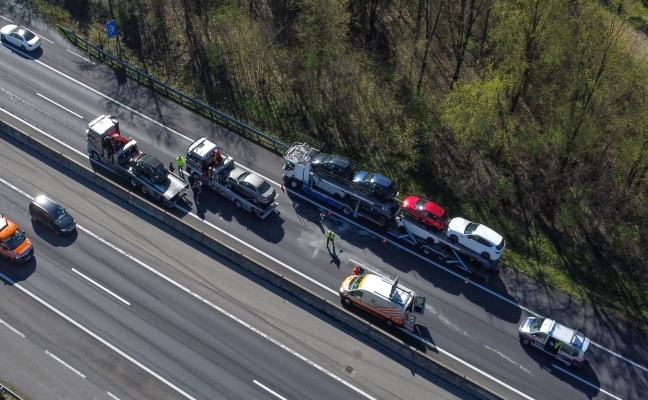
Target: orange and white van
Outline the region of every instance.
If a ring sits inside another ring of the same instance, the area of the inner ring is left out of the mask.
[[[13,222],[3,215],[0,215],[0,255],[8,259],[13,263],[23,263],[28,261],[33,256],[34,250],[30,240],[26,237],[24,232],[19,229],[18,225]]]
[[[410,331],[414,331],[416,318],[415,314],[423,314],[426,299],[420,296],[416,296],[414,292],[398,283],[398,277],[393,281],[374,274],[357,275],[353,275],[345,279],[340,288],[340,295],[344,303],[348,305],[353,304],[381,317],[387,321],[388,326],[395,325],[402,326]]]

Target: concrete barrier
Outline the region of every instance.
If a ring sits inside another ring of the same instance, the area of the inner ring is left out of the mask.
[[[427,371],[431,372],[455,386],[476,397],[487,400],[505,399],[493,392],[476,384],[459,373],[411,347],[389,334],[350,313],[338,305],[312,292],[259,262],[255,261],[239,251],[220,242],[203,231],[168,213],[156,205],[134,193],[97,174],[50,148],[46,144],[34,139],[5,123],[0,120],[0,132],[17,140],[49,158],[54,159],[71,172],[76,173],[92,182],[161,222],[201,244],[246,270],[265,280],[377,343]]]

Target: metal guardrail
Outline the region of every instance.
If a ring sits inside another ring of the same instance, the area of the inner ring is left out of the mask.
[[[217,122],[227,128],[235,131],[253,140],[258,144],[268,147],[281,154],[286,150],[289,146],[276,139],[271,137],[244,123],[237,120],[218,110],[171,87],[166,84],[120,60],[87,40],[79,36],[74,32],[57,23],[56,25],[68,39],[72,41],[77,47],[82,48],[85,46],[85,50],[90,59],[94,58],[98,59],[112,67],[118,66],[129,76],[155,90],[163,93],[170,98],[184,106],[189,106],[195,111],[208,118]]]
[[[5,385],[0,384],[0,399],[5,400],[23,400],[23,398],[22,398],[4,386]]]

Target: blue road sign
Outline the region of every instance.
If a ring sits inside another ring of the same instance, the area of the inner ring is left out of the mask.
[[[117,30],[116,26],[116,22],[115,20],[111,20],[106,24],[107,34],[108,39],[112,38],[112,37],[116,36]]]

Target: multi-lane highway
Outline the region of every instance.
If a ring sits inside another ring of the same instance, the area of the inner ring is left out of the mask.
[[[44,163],[38,156],[0,140],[0,150],[5,156],[0,171],[2,210],[27,231],[36,251],[35,261],[23,266],[2,266],[0,273],[8,283],[0,292],[2,331],[60,363],[57,370],[61,380],[89,381],[92,391],[122,398],[268,399],[314,399],[421,398],[432,392],[439,398],[465,398],[458,389],[378,348],[373,347],[339,330],[336,324],[295,299],[241,271],[209,250],[196,245],[148,219],[125,204]],[[77,234],[61,238],[29,218],[26,207],[32,195],[46,193],[65,202],[79,224]],[[13,352],[13,362],[21,366],[20,353]],[[83,398],[90,391],[84,382]],[[21,392],[29,393],[30,387],[22,387]]]
[[[641,398],[648,388],[648,345],[643,333],[506,269],[487,283],[468,281],[456,269],[445,270],[411,250],[390,241],[374,226],[352,222],[315,206],[297,194],[281,193],[279,214],[262,221],[239,210],[216,195],[206,192],[201,207],[176,210],[177,215],[193,224],[200,224],[213,235],[334,301],[339,284],[354,263],[360,263],[381,274],[391,277],[400,276],[401,282],[427,297],[426,315],[419,318],[420,329],[432,356],[510,398]],[[0,119],[25,128],[86,165],[91,166],[85,155],[85,125],[99,114],[110,113],[119,118],[124,135],[137,139],[143,150],[153,152],[167,162],[184,152],[191,140],[207,135],[242,165],[259,172],[279,185],[282,161],[279,156],[266,151],[93,63],[50,31],[43,28],[43,51],[34,59],[0,46]],[[59,248],[56,254],[36,253],[37,272],[49,257],[57,264],[89,263],[94,272],[112,281],[118,292],[135,284],[143,293],[132,300],[146,309],[144,320],[132,321],[134,327],[124,330],[137,342],[149,328],[159,325],[200,336],[191,326],[179,328],[172,321],[210,308],[194,299],[187,299],[182,309],[161,311],[154,304],[163,281],[136,275],[119,282],[118,277],[133,269],[109,263],[104,256],[84,260],[91,253],[79,249],[75,245]],[[521,347],[517,339],[517,325],[527,315],[537,313],[550,316],[587,334],[595,343],[582,370],[570,370],[540,353]],[[160,263],[157,255],[164,254],[162,266],[170,275],[185,275],[200,282],[199,264],[183,262],[188,256],[157,238],[137,245],[147,263]],[[67,298],[61,305],[81,313],[79,299],[85,299],[84,290],[57,282],[54,289],[39,283],[38,272],[22,279],[27,283]],[[180,354],[161,350],[174,338],[155,335],[150,347],[135,353],[163,367]],[[94,218],[90,209],[78,210],[91,220],[86,223],[92,232],[110,228],[105,226],[112,207],[124,207],[107,198]],[[87,321],[100,328],[127,310],[118,299],[114,304],[91,308],[99,315]],[[326,251],[322,223],[335,231],[342,241],[338,254],[333,257]],[[138,213],[125,207],[131,217],[122,223],[133,231],[123,245],[131,243],[139,226],[146,226]],[[58,199],[69,201],[70,209],[88,192],[101,197],[95,188],[86,186]],[[192,367],[161,368],[165,377],[178,376],[182,382],[193,372]],[[26,186],[39,171],[27,161],[18,175]],[[206,381],[196,388],[198,398],[213,389]],[[21,215],[20,203],[14,197],[10,211]],[[249,357],[275,357],[254,348]],[[249,382],[236,382],[237,387],[253,390]],[[216,282],[209,289],[218,292],[226,289]],[[16,18],[1,6],[0,13],[7,18]],[[218,322],[226,317],[216,317],[213,328],[222,329]],[[37,248],[56,246],[46,242]],[[206,342],[208,348],[218,348],[214,343]],[[176,291],[165,286],[164,294]],[[192,348],[193,353],[203,356],[203,352]],[[58,257],[65,257],[65,263],[57,262]],[[248,374],[268,372],[252,370]],[[326,215],[320,223],[322,210]]]

